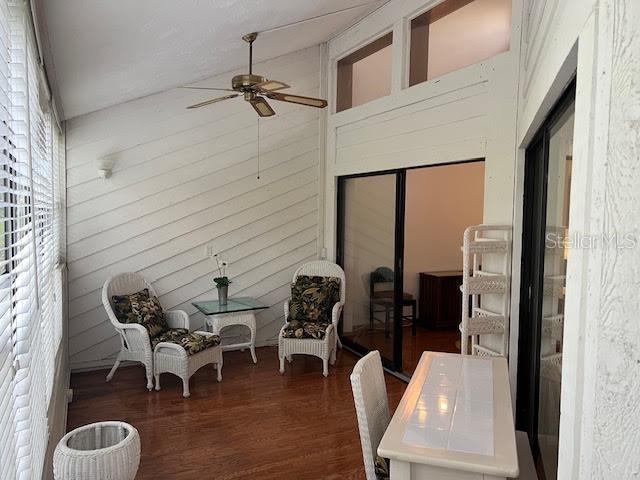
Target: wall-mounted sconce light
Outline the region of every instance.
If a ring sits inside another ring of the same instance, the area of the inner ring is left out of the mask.
[[[104,179],[109,179],[112,175],[112,170],[115,160],[113,156],[109,155],[101,158],[98,158],[96,162],[97,166],[97,170],[99,178]]]

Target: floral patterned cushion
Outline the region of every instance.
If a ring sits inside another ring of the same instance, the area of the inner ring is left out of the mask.
[[[374,464],[376,477],[379,480],[389,480],[390,474],[389,464],[388,460],[378,455],[376,455]]]
[[[153,349],[159,342],[166,342],[180,345],[184,348],[188,355],[192,355],[208,348],[216,346],[220,344],[220,337],[216,335],[204,335],[197,332],[190,332],[186,329],[168,329],[157,336],[151,339]]]
[[[147,298],[140,297],[131,299],[131,320],[127,323],[137,323],[142,325],[147,329],[150,338],[154,338],[165,331],[169,328],[165,318],[163,310],[156,296],[151,296]]]
[[[138,292],[128,295],[116,295],[112,296],[114,314],[121,323],[135,323],[137,317],[134,316],[132,312],[131,305],[132,300],[136,301],[140,299],[149,299],[149,290],[146,288]]]
[[[294,320],[289,322],[283,333],[283,338],[306,338],[321,339],[325,337],[325,333],[328,326],[328,323],[308,322],[303,322]]]
[[[290,316],[290,320],[307,323],[310,322],[325,324],[331,323],[332,309],[335,303],[339,302],[340,296],[340,279],[335,277],[307,276],[298,276],[295,283],[291,285]]]

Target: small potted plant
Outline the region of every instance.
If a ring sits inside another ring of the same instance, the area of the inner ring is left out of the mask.
[[[218,291],[218,300],[220,305],[227,305],[228,295],[228,286],[232,283],[226,274],[226,271],[228,264],[227,262],[220,259],[218,253],[213,256],[216,260],[218,271],[218,276],[213,278],[215,284]]]

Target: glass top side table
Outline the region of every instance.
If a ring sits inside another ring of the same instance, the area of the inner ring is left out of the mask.
[[[191,302],[197,309],[207,317],[206,324],[212,333],[219,335],[223,328],[232,325],[243,325],[250,329],[250,341],[248,342],[222,345],[222,351],[228,351],[249,348],[254,363],[257,363],[255,348],[256,327],[255,312],[268,308],[268,306],[250,297],[238,297],[229,299],[226,305],[220,305],[217,300]]]

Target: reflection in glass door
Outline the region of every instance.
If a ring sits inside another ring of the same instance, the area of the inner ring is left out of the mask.
[[[539,360],[540,364],[538,402],[538,442],[541,466],[547,479],[557,479],[559,425],[560,417],[560,395],[562,360],[562,345],[564,321],[564,305],[568,249],[566,245],[569,215],[570,182],[571,176],[574,115],[572,105],[561,117],[550,131],[546,197],[545,246],[543,264],[543,278]]]
[[[386,368],[401,370],[402,360],[402,333],[401,322],[397,322],[396,299],[398,284],[403,282],[397,246],[402,245],[401,232],[396,226],[398,219],[404,215],[402,207],[403,201],[398,199],[405,172],[393,173],[341,178],[339,185],[339,229],[338,262],[343,266],[347,280],[346,287],[347,302],[344,309],[341,325],[343,342],[348,346],[363,353],[372,350],[379,350]]]
[[[539,478],[549,480],[557,478],[563,331],[564,327],[564,306],[567,260],[569,252],[568,243],[569,211],[574,120],[574,86],[567,92],[527,150],[526,158],[522,282],[520,320],[520,337],[518,395],[518,427],[528,432],[535,459]]]

